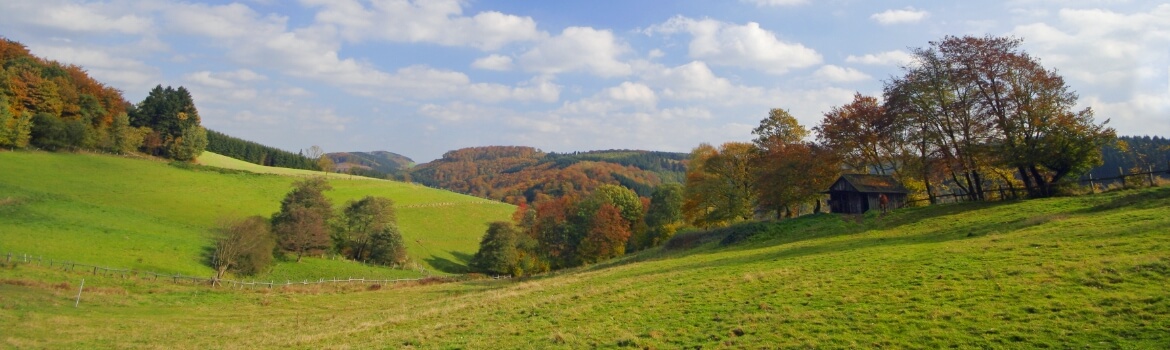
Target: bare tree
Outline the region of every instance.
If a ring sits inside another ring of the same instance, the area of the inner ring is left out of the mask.
[[[211,263],[216,270],[215,279],[216,283],[230,270],[245,275],[259,272],[267,267],[272,262],[272,252],[275,242],[270,232],[267,220],[259,216],[252,216],[247,218],[237,219],[222,219],[213,235],[214,249],[210,258]]]

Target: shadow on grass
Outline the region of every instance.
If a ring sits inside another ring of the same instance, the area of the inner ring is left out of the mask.
[[[441,257],[432,255],[430,258],[424,259],[429,265],[438,270],[445,273],[456,274],[468,273],[470,271],[467,266],[473,256],[466,253],[455,251],[448,251],[457,261],[455,261]]]

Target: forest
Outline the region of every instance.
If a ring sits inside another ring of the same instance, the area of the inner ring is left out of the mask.
[[[567,154],[545,153],[531,147],[511,146],[488,146],[467,148],[448,152],[440,159],[415,167],[410,173],[411,180],[425,185],[512,203],[533,203],[566,196],[582,196],[605,184],[620,185],[633,190],[640,196],[649,196],[657,185],[671,182],[680,183],[686,168],[685,162],[686,154],[677,153],[619,150],[582,152]]]
[[[316,162],[299,153],[293,153],[239,138],[234,137],[212,130],[207,130],[208,144],[206,150],[237,159],[260,165],[297,169],[320,170]]]
[[[34,148],[52,151],[72,151],[85,150],[124,154],[139,152],[177,160],[192,160],[203,152],[207,144],[207,135],[189,92],[183,87],[176,88],[156,86],[143,101],[136,105],[127,102],[120,91],[96,81],[82,68],[36,57],[24,45],[4,38],[0,38],[0,127],[0,147],[12,149]]]

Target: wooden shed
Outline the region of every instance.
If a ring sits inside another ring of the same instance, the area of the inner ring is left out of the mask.
[[[891,176],[862,174],[844,174],[825,192],[830,195],[829,205],[831,213],[863,214],[867,211],[880,209],[880,198],[883,194],[887,197],[890,209],[899,208],[905,204],[908,191],[902,184]]]

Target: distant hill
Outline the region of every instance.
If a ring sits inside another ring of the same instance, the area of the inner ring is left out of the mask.
[[[400,175],[416,164],[411,158],[396,153],[385,151],[374,151],[372,152],[342,152],[325,154],[334,162],[336,171],[353,174],[381,178],[385,178],[389,175]]]
[[[412,181],[435,187],[511,203],[534,202],[544,199],[587,193],[604,184],[615,184],[630,188],[642,196],[649,196],[655,186],[668,182],[681,182],[685,175],[687,154],[631,150],[613,150],[567,153],[545,153],[532,147],[514,146],[489,146],[466,148],[447,152],[441,159],[416,166],[410,173]]]

